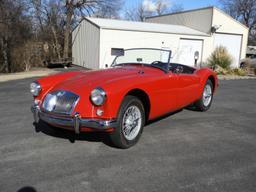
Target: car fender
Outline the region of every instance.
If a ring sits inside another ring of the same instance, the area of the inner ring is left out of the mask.
[[[42,89],[40,94],[36,97],[34,98],[41,101],[48,92],[50,90],[60,82],[61,82],[67,79],[75,76],[81,72],[76,71],[74,72],[67,72],[55,74],[43,77],[37,80],[37,82],[41,85]]]
[[[215,92],[218,85],[218,79],[216,73],[210,69],[206,67],[204,68],[202,68],[196,71],[196,73],[200,78],[200,85],[199,89],[200,97],[202,93],[207,80],[210,78],[210,79],[214,80],[214,89],[213,91]]]

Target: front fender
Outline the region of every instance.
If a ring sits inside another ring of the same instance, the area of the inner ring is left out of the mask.
[[[35,97],[33,98],[39,100],[39,101],[43,99],[46,94],[56,85],[60,82],[64,81],[64,80],[72,77],[80,73],[80,72],[76,71],[78,72],[67,72],[55,74],[44,77],[36,80],[40,85],[41,85],[42,89],[40,93],[37,97]]]
[[[114,83],[102,85],[102,87],[106,92],[107,97],[104,105],[99,107],[93,106],[92,113],[93,117],[97,117],[96,113],[97,109],[101,109],[104,110],[104,114],[103,114],[102,118],[109,119],[116,118],[118,114],[119,110],[120,107],[125,96],[132,90],[140,90],[144,92],[150,96],[150,94],[148,90],[149,81],[151,80],[150,78],[145,80],[139,79],[133,79],[132,81],[128,79],[119,83]]]

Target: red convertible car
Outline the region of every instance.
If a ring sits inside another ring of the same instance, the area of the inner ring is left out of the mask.
[[[205,111],[209,109],[211,105],[214,92],[218,84],[218,80],[216,75],[210,68],[204,68],[198,69],[180,64],[170,62],[171,55],[171,51],[158,49],[130,49],[119,52],[110,68],[101,70],[68,72],[53,75],[39,79],[31,83],[31,92],[34,97],[34,102],[31,109],[34,115],[35,124],[41,120],[53,126],[68,129],[77,133],[91,131],[101,131],[108,132],[114,145],[120,148],[128,148],[136,144],[142,133],[144,125],[149,121],[157,118],[166,114],[192,105],[196,110]]]

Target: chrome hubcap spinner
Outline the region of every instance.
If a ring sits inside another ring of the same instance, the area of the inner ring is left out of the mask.
[[[207,84],[204,89],[203,96],[203,103],[206,108],[210,103],[212,98],[212,89],[210,85],[208,84]]]
[[[140,109],[136,106],[133,105],[133,106],[128,107],[125,112],[123,117],[122,124],[122,129],[124,137],[128,140],[132,140],[136,138],[136,137],[139,133],[141,128],[142,122],[142,115]]]

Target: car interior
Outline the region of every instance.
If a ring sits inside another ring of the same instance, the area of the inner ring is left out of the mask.
[[[176,63],[169,63],[169,71],[171,71],[173,73],[180,74],[178,73],[189,74],[193,74],[196,69],[188,66]],[[156,61],[151,64],[151,65],[155,66],[159,68],[163,68],[162,69],[166,68],[167,63],[165,63],[158,61]]]
[[[170,63],[169,66],[169,71],[172,71],[174,73],[180,73],[189,74],[193,74],[196,69],[185,65],[174,63]]]

